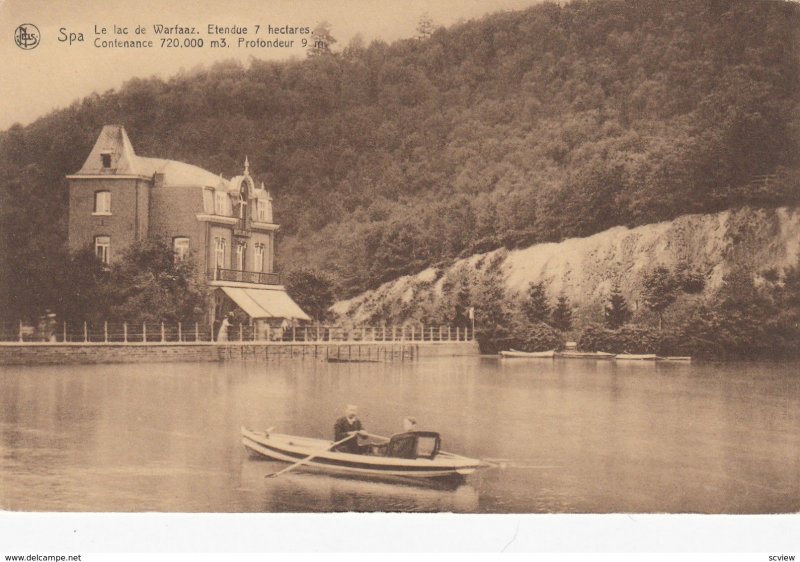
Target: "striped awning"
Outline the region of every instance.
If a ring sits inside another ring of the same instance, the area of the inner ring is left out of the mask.
[[[277,318],[284,318],[310,321],[311,319],[291,298],[282,288],[255,288],[221,287],[222,291],[232,300],[249,316],[254,319]]]

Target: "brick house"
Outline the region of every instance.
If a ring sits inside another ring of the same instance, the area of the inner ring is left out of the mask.
[[[152,237],[171,238],[177,260],[192,252],[197,262],[199,276],[212,288],[207,320],[212,325],[218,324],[223,315],[236,310],[248,316],[261,333],[267,324],[279,324],[284,321],[307,321],[311,320],[288,295],[273,268],[275,231],[279,228],[273,221],[271,196],[262,184],[257,187],[249,172],[249,163],[246,158],[242,174],[228,180],[193,165],[170,160],[137,156],[124,128],[119,125],[105,125],[81,170],[67,177],[69,185],[69,213],[68,244],[71,250],[92,247],[102,262],[111,263],[120,258],[128,246],[136,240]]]

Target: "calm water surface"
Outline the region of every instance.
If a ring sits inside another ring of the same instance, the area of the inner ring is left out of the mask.
[[[629,364],[575,360],[500,360],[488,357],[428,358],[412,363],[366,364],[327,364],[308,359],[261,362],[33,367],[0,367],[0,509],[42,511],[295,512],[299,511],[612,512],[770,513],[800,512],[800,364],[691,365],[673,364]],[[504,459],[498,468],[486,469],[453,489],[369,482],[298,472],[268,480],[262,476],[288,465],[250,459],[239,443],[239,426],[331,438],[333,424],[346,403],[359,403],[364,426],[382,435],[399,431],[402,417],[416,415],[422,429],[441,431],[444,449],[482,459]]]

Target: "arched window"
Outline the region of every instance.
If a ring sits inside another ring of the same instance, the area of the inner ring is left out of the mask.
[[[245,191],[240,191],[239,195],[238,206],[238,216],[240,220],[245,220],[247,217],[247,200]]]

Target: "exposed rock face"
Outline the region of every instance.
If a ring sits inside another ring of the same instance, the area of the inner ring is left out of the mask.
[[[387,315],[396,320],[404,316],[413,316],[416,302],[435,303],[445,281],[470,270],[474,271],[489,259],[499,259],[508,295],[524,293],[530,282],[544,281],[553,300],[560,294],[566,295],[575,308],[576,318],[597,319],[613,282],[619,282],[621,289],[634,307],[640,299],[643,275],[660,264],[674,270],[681,262],[705,276],[704,295],[713,294],[719,287],[724,275],[734,267],[743,267],[757,279],[760,273],[773,268],[778,270],[798,264],[800,253],[800,208],[758,209],[746,208],[707,215],[687,215],[670,221],[633,228],[616,227],[589,237],[569,239],[559,243],[540,244],[513,251],[500,250],[460,260],[443,271],[431,268],[412,276],[405,276],[348,300],[336,303],[332,310],[339,315],[346,315],[356,322],[376,321]],[[405,310],[398,315],[398,305]]]

